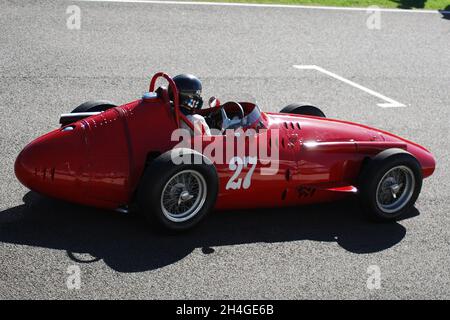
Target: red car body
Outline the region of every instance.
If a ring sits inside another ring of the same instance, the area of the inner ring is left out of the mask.
[[[38,138],[26,146],[19,155],[15,164],[15,173],[20,182],[29,188],[45,195],[77,203],[103,208],[115,209],[132,203],[147,162],[153,157],[172,149],[178,143],[171,140],[171,134],[186,118],[179,110],[177,98],[171,105],[167,91],[162,89],[156,97],[137,100],[88,117],[70,124],[73,130],[67,131],[59,128]],[[267,130],[279,129],[279,169],[276,175],[260,175],[259,170],[261,165],[258,161],[250,189],[227,189],[226,186],[235,172],[229,169],[229,158],[222,164],[215,164],[219,179],[219,191],[215,208],[222,209],[290,206],[335,200],[357,192],[356,182],[364,162],[385,149],[396,148],[407,150],[419,161],[423,177],[431,176],[435,168],[435,160],[432,154],[422,146],[387,132],[347,121],[290,114],[262,112],[261,121]],[[165,77],[175,93],[176,89],[171,78],[160,72],[153,77],[149,92],[154,92],[157,77]],[[224,135],[205,139],[202,143],[207,144],[216,139],[227,139]],[[245,175],[248,169],[244,168],[240,175]]]

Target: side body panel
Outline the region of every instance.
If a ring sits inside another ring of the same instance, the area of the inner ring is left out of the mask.
[[[245,144],[245,152],[241,152],[236,148],[237,140],[234,143],[234,153],[229,155],[225,155],[225,160],[219,164],[215,163],[219,176],[219,195],[216,204],[216,209],[245,208],[254,208],[289,205],[287,198],[288,187],[291,182],[291,176],[296,166],[293,152],[287,145],[287,136],[283,133],[271,135],[270,127],[266,134],[257,134],[248,136]],[[250,152],[249,146],[252,142],[254,145],[267,145],[272,146],[262,151],[254,152]],[[214,138],[223,141],[229,141],[230,137],[222,136],[218,136]],[[276,147],[278,150],[278,156],[272,152]],[[265,141],[260,144],[259,141]],[[226,146],[225,142],[222,146]]]
[[[177,127],[170,110],[170,106],[160,99],[156,98],[147,100],[138,100],[107,111],[99,115],[83,120],[86,124],[86,139],[88,147],[88,170],[90,174],[90,182],[89,189],[91,196],[113,203],[115,207],[128,204],[132,199],[142,176],[148,157],[152,155],[156,156],[172,148],[177,143],[171,141],[171,132]]]
[[[111,202],[111,205],[115,207],[128,203],[128,190],[130,187],[130,179],[131,167],[129,147],[124,118],[122,117],[118,108],[114,108],[106,111],[96,116],[90,117],[82,121],[85,125],[85,139],[87,147],[87,170],[89,174],[89,182],[87,185],[87,195],[91,198]]]

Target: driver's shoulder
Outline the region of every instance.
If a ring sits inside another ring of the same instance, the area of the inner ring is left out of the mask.
[[[187,118],[190,120],[204,121],[204,117],[202,115],[198,114],[189,114],[191,115],[187,115]]]

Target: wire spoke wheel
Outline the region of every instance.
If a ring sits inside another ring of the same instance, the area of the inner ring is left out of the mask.
[[[163,189],[161,195],[160,203],[163,214],[168,219],[174,222],[183,222],[188,220],[195,216],[201,209],[205,202],[207,194],[207,185],[203,176],[198,172],[194,170],[183,170],[174,175],[168,180]]]
[[[377,186],[376,193],[376,203],[379,209],[385,213],[390,214],[394,214],[405,207],[408,203],[413,195],[416,183],[414,173],[409,167],[402,165],[391,168],[387,171],[380,180]]]

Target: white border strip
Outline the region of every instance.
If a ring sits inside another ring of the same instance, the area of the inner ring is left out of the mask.
[[[377,105],[383,108],[387,108],[406,107],[406,105],[392,99],[361,85],[354,82],[336,74],[318,66],[314,65],[293,65],[294,68],[302,70],[316,70],[336,79],[356,88],[376,97],[385,101],[385,103],[378,103]]]
[[[353,11],[362,11],[366,12],[368,11],[372,12],[377,11],[383,12],[404,13],[415,13],[438,14],[450,14],[450,11],[439,10],[407,9],[397,9],[383,8],[375,9],[372,7],[368,8],[352,7],[343,7],[321,6],[294,5],[272,4],[241,3],[209,2],[183,1],[145,0],[76,0],[74,1],[91,2],[134,3],[160,4],[171,5],[186,5],[209,6],[238,7],[274,8],[304,9],[323,10]]]

